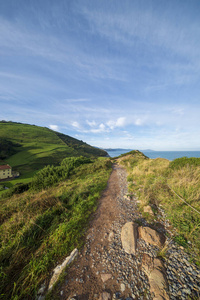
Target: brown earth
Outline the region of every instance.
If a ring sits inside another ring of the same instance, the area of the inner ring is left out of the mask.
[[[104,284],[100,275],[102,273],[103,269],[97,255],[97,249],[100,251],[104,251],[108,247],[109,239],[109,234],[111,231],[111,227],[114,220],[119,217],[119,209],[116,205],[116,199],[120,191],[119,182],[116,166],[114,166],[113,171],[108,181],[108,185],[101,198],[99,202],[99,207],[94,215],[90,225],[86,239],[90,241],[90,245],[89,249],[86,247],[84,248],[79,256],[78,260],[74,263],[72,267],[68,269],[68,275],[66,276],[65,283],[60,289],[64,292],[60,299],[66,299],[75,295],[77,296],[76,299],[85,300],[94,299],[100,294],[104,291]],[[97,267],[94,267],[93,263],[94,259],[97,263]],[[93,258],[89,255],[93,253],[96,254]],[[113,284],[114,283],[112,279],[109,279],[109,282]],[[82,278],[80,283],[80,277]]]

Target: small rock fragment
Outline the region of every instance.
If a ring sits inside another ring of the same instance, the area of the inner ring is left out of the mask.
[[[144,207],[143,210],[145,213],[148,213],[153,216],[154,214],[150,205],[148,205]]]
[[[112,278],[112,274],[101,274],[101,278],[103,282],[105,282],[111,278]]]
[[[121,289],[122,294],[124,291],[125,291],[126,287],[124,283],[121,283],[120,287]]]
[[[111,295],[107,292],[104,292],[100,295],[99,300],[107,300],[111,299]]]

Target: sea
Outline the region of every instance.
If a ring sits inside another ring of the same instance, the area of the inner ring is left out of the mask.
[[[143,153],[148,157],[152,159],[159,158],[164,158],[170,160],[170,161],[181,157],[200,157],[200,151],[162,151],[144,150],[139,150]],[[116,157],[120,155],[128,152],[132,150],[130,149],[105,149],[111,158],[112,157]]]

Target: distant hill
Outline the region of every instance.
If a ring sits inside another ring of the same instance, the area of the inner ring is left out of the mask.
[[[63,158],[71,156],[81,156],[92,157],[105,156],[107,155],[106,151],[91,146],[81,141],[64,134],[57,132],[45,127],[41,127],[33,125],[12,122],[0,121],[0,164],[6,163],[10,164],[13,168],[23,174],[31,173],[49,164],[57,164],[61,162]]]

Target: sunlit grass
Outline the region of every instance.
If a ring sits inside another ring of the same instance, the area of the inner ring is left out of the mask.
[[[24,299],[29,297],[33,299],[37,290],[42,282],[47,279],[53,267],[76,247],[80,248],[83,243],[83,236],[87,228],[91,213],[95,211],[102,191],[106,186],[111,170],[111,164],[109,159],[98,159],[91,163],[86,163],[72,170],[70,175],[66,181],[58,182],[56,186],[45,189],[38,192],[34,191],[30,191],[4,199],[0,199],[0,288],[0,292],[2,299]]]
[[[133,193],[136,193],[140,201],[140,208],[143,212],[143,207],[147,205],[154,207],[162,205],[172,225],[177,229],[177,233],[175,239],[179,244],[187,248],[188,251],[193,254],[198,264],[200,261],[200,215],[179,198],[182,198],[193,207],[200,212],[200,159],[193,158],[189,159],[184,158],[175,160],[171,162],[165,159],[135,159],[130,157],[127,161],[125,157],[122,162],[126,167],[128,171],[129,190]],[[149,221],[152,221],[152,217],[149,215]]]

